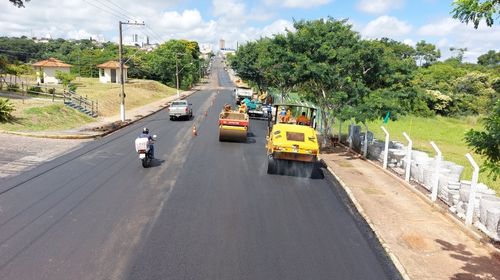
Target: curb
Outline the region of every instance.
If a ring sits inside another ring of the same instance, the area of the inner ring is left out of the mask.
[[[327,169],[331,174],[339,183],[344,190],[362,218],[364,219],[380,243],[382,247],[393,263],[394,265],[401,275],[403,279],[407,280],[411,280],[411,279],[406,270],[395,254],[391,251],[389,247],[377,230],[376,230],[374,225],[359,202],[358,202],[349,186],[338,176],[337,176],[333,170],[320,155],[319,159],[327,168]]]
[[[100,135],[101,134],[93,135],[71,134],[63,135],[65,134],[36,134],[27,132],[5,131],[1,130],[0,133],[22,136],[38,138],[60,139],[75,140],[93,139],[99,137]]]
[[[130,125],[162,110],[168,107],[168,105],[160,105],[160,108],[152,110],[145,115],[133,120],[126,122],[119,126],[113,129],[103,132],[90,135],[76,134],[41,134],[26,132],[6,131],[0,130],[0,133],[22,136],[39,138],[60,139],[73,140],[77,140],[94,139],[104,137],[114,132],[126,127]],[[179,99],[182,100],[199,91],[199,89],[194,89],[185,93],[181,93]],[[176,98],[172,99],[175,100]]]

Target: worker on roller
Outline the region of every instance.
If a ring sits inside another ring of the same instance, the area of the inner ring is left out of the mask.
[[[240,106],[239,107],[239,113],[246,113],[247,111],[247,106],[245,102],[242,102]]]
[[[281,107],[281,110],[279,114],[279,122],[283,122],[281,123],[285,122],[286,118],[286,109],[285,107]]]
[[[290,108],[286,111],[285,122],[289,122],[291,118],[291,112]]]
[[[296,118],[296,123],[302,125],[308,125],[310,124],[310,120],[307,117],[305,112],[302,112],[300,116]]]

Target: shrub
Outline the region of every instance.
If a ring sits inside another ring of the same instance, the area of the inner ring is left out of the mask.
[[[7,89],[7,91],[13,92],[17,92],[19,90],[19,86],[16,84],[8,84]]]
[[[11,118],[12,120],[12,115],[11,113],[13,112],[14,108],[13,104],[11,103],[9,99],[4,99],[0,98],[0,122],[5,122],[10,120]]]
[[[69,83],[68,86],[68,90],[74,92],[76,91],[77,87],[75,84],[71,83]]]
[[[28,89],[28,93],[34,94],[38,94],[43,92],[41,87],[39,86],[33,86]]]
[[[51,94],[55,94],[55,90],[56,92],[55,88],[50,88],[49,90],[48,88],[48,93]]]

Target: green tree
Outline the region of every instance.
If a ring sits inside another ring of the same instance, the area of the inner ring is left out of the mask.
[[[178,64],[180,88],[188,87],[195,83],[199,78],[199,48],[196,42],[194,42],[183,40],[169,40],[161,45],[149,54],[144,57],[146,67],[144,68],[151,76],[153,78],[173,87],[176,87],[176,62]]]
[[[347,106],[353,107],[370,91],[365,82],[369,77],[375,74],[375,68],[374,62],[379,53],[369,50],[362,42],[358,33],[352,30],[352,26],[348,24],[346,20],[337,20],[330,18],[326,20],[300,21],[293,23],[296,31],[287,33],[291,45],[291,49],[297,57],[296,75],[301,88],[303,98],[316,104],[320,109],[323,131],[323,135],[329,135],[333,120],[342,113]]]
[[[20,8],[23,7],[24,7],[24,3],[27,2],[31,1],[29,0],[9,0],[12,4]]]
[[[416,44],[416,47],[415,58],[417,62],[418,66],[429,66],[436,62],[441,56],[441,53],[439,49],[434,45],[423,40],[422,40]]]
[[[238,49],[234,57],[231,58],[229,62],[231,66],[235,71],[236,73],[241,79],[254,82],[257,86],[259,90],[263,90],[267,88],[268,85],[265,76],[266,68],[269,64],[262,61],[267,55],[260,52],[267,50],[263,45],[268,42],[263,39],[254,42],[249,42]]]
[[[453,5],[453,11],[452,9],[453,18],[459,19],[462,22],[468,23],[471,22],[473,23],[476,30],[483,18],[488,26],[492,26],[494,23],[494,17],[496,14],[497,18],[500,14],[500,0],[488,0],[484,1],[476,0],[455,0],[452,5]]]
[[[268,69],[266,79],[272,87],[276,88],[280,92],[282,100],[297,86],[297,74],[294,69],[297,64],[297,56],[291,49],[290,43],[287,36],[280,34],[271,39],[267,45],[267,51],[260,54],[267,54],[267,67]]]
[[[463,62],[464,55],[465,53],[468,49],[466,48],[461,48],[451,47],[449,50],[452,52],[456,52],[456,55],[449,59],[455,59],[459,64]]]
[[[476,153],[485,157],[485,162],[482,167],[482,171],[486,171],[493,180],[496,180],[500,174],[500,100],[498,100],[489,115],[483,120],[484,126],[484,131],[479,131],[471,130],[466,133],[465,140],[469,146]]]
[[[484,54],[478,57],[477,62],[479,64],[485,66],[500,66],[500,51],[498,52],[495,51],[495,50],[491,50]]]
[[[63,85],[64,89],[68,89],[70,86],[72,90],[76,89],[74,87],[71,83],[76,77],[76,75],[74,74],[60,71],[56,71],[56,75],[55,76]]]

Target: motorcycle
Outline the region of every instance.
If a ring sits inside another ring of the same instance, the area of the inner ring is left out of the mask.
[[[139,155],[139,159],[141,159],[143,168],[147,168],[151,166],[151,163],[153,158],[151,152],[150,145],[152,145],[152,143],[151,142],[156,140],[157,135],[153,135],[153,140],[152,141],[146,138],[137,138],[135,141],[135,147],[136,151]]]

